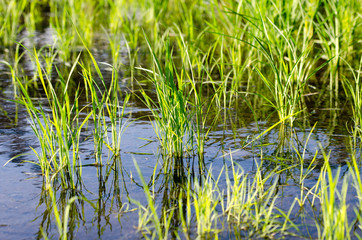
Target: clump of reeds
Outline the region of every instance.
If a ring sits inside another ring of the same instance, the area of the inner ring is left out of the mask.
[[[194,148],[194,140],[196,143],[196,150],[198,155],[202,159],[205,141],[208,131],[205,131],[205,119],[209,109],[208,105],[205,108],[201,95],[201,90],[197,88],[192,68],[191,61],[186,44],[181,38],[183,56],[181,66],[176,66],[173,57],[173,51],[171,48],[169,40],[166,41],[164,51],[165,54],[164,65],[161,64],[162,60],[157,58],[156,54],[151,46],[149,42],[148,43],[154,61],[153,63],[154,69],[151,71],[146,69],[142,69],[152,73],[150,79],[153,84],[158,99],[155,101],[149,97],[143,89],[141,92],[145,103],[151,111],[156,123],[154,127],[162,148],[164,155],[177,158],[181,158],[190,154]]]
[[[0,22],[1,26],[0,31],[0,44],[3,46],[13,46],[17,40],[18,35],[24,26],[21,22],[21,18],[24,13],[25,9],[27,5],[27,0],[19,0],[21,1],[14,0],[8,1],[2,0],[0,3]]]
[[[361,79],[362,61],[362,57],[360,60],[359,68],[357,69],[353,69],[352,66],[347,63],[349,67],[350,71],[350,76],[353,76],[353,80],[349,79],[345,76],[343,76],[343,85],[345,92],[351,103],[352,113],[352,119],[354,123],[354,125],[351,132],[355,137],[356,139],[357,135],[360,139],[362,136],[362,92]]]
[[[259,167],[254,177],[243,173],[242,168],[232,162],[232,173],[229,177],[228,171],[221,170],[217,178],[214,178],[212,168],[208,169],[206,176],[200,176],[201,179],[193,182],[190,176],[186,177],[186,183],[178,187],[185,188],[180,193],[178,204],[172,205],[171,209],[157,209],[155,196],[151,193],[136,163],[135,164],[138,172],[140,176],[142,185],[145,190],[147,202],[147,207],[137,202],[140,212],[138,229],[143,233],[146,238],[157,236],[161,238],[167,238],[168,234],[179,236],[183,235],[188,239],[194,227],[198,238],[210,237],[217,238],[220,233],[225,231],[224,227],[225,221],[236,236],[252,238],[261,237],[271,238],[276,235],[280,236],[288,233],[289,227],[298,228],[290,222],[289,216],[290,212],[286,213],[279,209],[275,206],[278,196],[276,188],[277,176],[276,172],[272,172],[267,176],[263,176]],[[179,225],[170,229],[170,222],[172,218],[179,219]],[[219,186],[224,184],[222,179],[226,180],[226,189],[224,193]],[[273,177],[275,182],[270,186],[265,186]]]
[[[172,49],[168,40],[165,47],[165,65],[162,66],[160,61],[156,56],[151,46],[149,45],[154,62],[153,64],[154,68],[151,73],[150,79],[154,85],[157,97],[157,103],[149,97],[144,90],[141,90],[145,103],[151,111],[156,123],[154,127],[162,148],[163,150],[163,154],[167,156],[173,156],[176,158],[181,158],[184,156],[184,152],[190,151],[190,145],[192,136],[191,119],[188,108],[188,99],[187,84],[184,80],[183,76],[179,76],[176,70],[172,57]]]
[[[18,102],[25,106],[28,112],[32,128],[39,141],[40,147],[40,152],[33,150],[37,157],[44,176],[49,179],[54,174],[59,174],[62,183],[64,187],[75,188],[78,179],[81,175],[81,171],[79,153],[80,135],[82,128],[91,115],[86,116],[83,120],[79,120],[81,109],[78,104],[79,91],[74,92],[74,99],[70,96],[68,87],[74,70],[78,62],[74,63],[69,75],[66,79],[58,72],[60,83],[56,88],[53,80],[43,67],[36,50],[32,51],[28,50],[33,57],[36,70],[34,79],[40,82],[40,86],[46,99],[45,105],[35,101],[31,96],[27,90],[27,83],[25,83],[16,75],[17,84],[21,92]],[[49,113],[44,109],[49,107]]]
[[[347,211],[348,207],[347,203],[346,203],[348,187],[348,176],[343,179],[342,185],[339,190],[340,172],[339,168],[335,174],[333,174],[329,162],[330,156],[325,154],[324,153],[324,158],[325,162],[322,170],[321,171],[318,183],[320,184],[318,194],[320,202],[321,214],[321,226],[317,225],[318,232],[319,238],[324,239],[350,239],[350,234],[352,229],[349,223]]]

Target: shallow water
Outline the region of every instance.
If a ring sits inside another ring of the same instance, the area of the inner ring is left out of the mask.
[[[157,138],[151,123],[145,116],[150,115],[150,111],[146,109],[138,98],[132,98],[126,110],[129,125],[122,137],[120,158],[110,162],[102,167],[84,166],[82,172],[82,183],[76,191],[57,189],[57,203],[63,206],[72,196],[85,197],[89,202],[78,199],[72,210],[69,233],[70,238],[79,239],[134,239],[141,238],[141,234],[135,230],[138,222],[138,212],[134,210],[136,206],[131,200],[138,200],[143,204],[147,204],[134,163],[135,160],[147,182],[151,180],[157,163],[159,169],[163,160],[159,153]],[[8,100],[13,98],[12,85],[6,74],[1,74],[0,88],[0,164],[3,165],[15,156],[21,155],[0,169],[0,239],[41,239],[41,228],[50,237],[57,238],[57,229],[52,211],[46,204],[50,202],[42,190],[46,187],[40,169],[37,165],[25,161],[35,161],[36,159],[30,147],[39,150],[39,145],[28,121],[25,109]],[[276,204],[284,211],[288,211],[296,196],[300,194],[300,186],[298,182],[300,167],[293,157],[293,149],[281,145],[281,140],[278,126],[265,136],[242,150],[246,140],[256,136],[276,122],[272,119],[255,122],[252,113],[244,108],[235,107],[221,110],[218,121],[209,134],[205,152],[204,161],[207,168],[211,167],[215,177],[225,166],[230,169],[230,151],[234,161],[240,165],[246,173],[253,174],[260,163],[260,153],[263,152],[264,161],[263,170],[265,174],[277,168],[281,169],[287,166],[296,165],[295,167],[281,173],[277,185],[279,198]],[[319,144],[331,152],[330,162],[334,173],[340,166],[343,177],[348,170],[347,164],[349,157],[347,150],[348,133],[345,129],[345,122],[351,118],[342,103],[332,109],[327,101],[313,105],[319,96],[311,96],[308,106],[309,115],[308,119],[298,119],[299,125],[294,129],[296,138],[287,140],[286,145],[294,143],[301,152],[314,123],[318,121],[317,127],[312,133],[307,145],[305,158],[306,164],[312,159],[316,150],[320,150]],[[296,207],[292,212],[292,218],[295,224],[300,225],[302,234],[307,229],[313,237],[318,236],[314,224],[316,220],[314,214],[319,214],[318,208],[307,204],[301,212]],[[160,205],[169,200],[166,186],[170,183],[164,174],[160,174],[153,189],[157,192],[156,203]],[[171,173],[176,181],[182,182],[189,169],[198,177],[197,159],[184,159],[178,173]],[[88,138],[85,132],[84,141],[80,146],[82,162],[85,165],[94,163],[92,139]],[[323,161],[319,154],[317,161],[318,165],[305,180],[305,187],[312,187],[317,182]],[[348,195],[349,212],[353,215],[353,207],[358,203],[353,190]],[[42,45],[50,40],[46,37],[51,30],[47,30],[36,38],[35,45]],[[126,75],[120,81],[122,90],[129,91],[131,83]],[[96,60],[107,62],[111,61],[106,53],[96,52]],[[219,236],[226,239],[232,237],[232,233],[225,231]],[[26,71],[32,72],[32,64],[24,62]],[[219,188],[226,188],[225,178],[221,177]],[[109,159],[109,152],[104,148],[103,159]],[[210,124],[215,116],[210,115]],[[2,66],[0,71],[7,71]],[[276,158],[282,155],[284,159]],[[109,71],[104,67],[103,72]]]
[[[135,228],[138,216],[136,211],[120,215],[119,210],[123,204],[129,205],[131,209],[135,207],[128,199],[136,199],[146,204],[142,188],[134,182],[132,178],[139,179],[134,167],[133,158],[137,161],[146,179],[151,179],[156,162],[160,160],[157,153],[158,144],[151,123],[145,120],[137,120],[132,122],[122,137],[121,148],[121,157],[117,171],[123,172],[123,176],[119,175],[114,178],[114,172],[107,181],[98,175],[105,170],[93,166],[83,167],[82,178],[84,184],[78,193],[58,193],[59,201],[66,195],[65,199],[69,199],[69,195],[81,194],[94,204],[98,205],[98,210],[85,203],[76,205],[81,208],[78,221],[80,225],[75,228],[72,236],[76,239],[89,238],[93,239],[136,238],[140,237]],[[25,155],[0,168],[0,231],[0,239],[32,239],[40,237],[40,227],[52,219],[46,229],[49,237],[57,232],[53,217],[49,214],[49,210],[42,201],[43,179],[40,174],[40,168],[31,163],[24,163],[23,160],[34,160],[34,155]],[[230,129],[230,125],[224,125],[217,128],[210,133],[206,148],[205,163],[208,168],[212,165],[213,171],[217,174],[225,164],[229,165],[228,151],[232,151],[233,160],[242,166],[246,172],[252,172],[256,170],[255,162],[260,152],[259,147],[240,150],[244,139],[249,135],[253,135],[256,131],[255,123],[251,122],[245,127]],[[13,157],[20,154],[32,154],[30,146],[37,150],[37,140],[27,122],[25,113],[20,108],[19,113],[19,124],[15,127],[10,127],[6,121],[2,122],[0,132],[0,159],[2,165]],[[313,156],[314,152],[318,147],[317,141],[325,146],[330,145],[332,167],[343,165],[342,172],[348,169],[344,163],[348,158],[344,145],[345,136],[341,134],[331,134],[328,128],[319,127],[312,135],[308,145],[307,159]],[[297,167],[295,170],[280,176],[279,185],[280,198],[277,203],[284,211],[288,210],[296,195],[300,193],[299,185],[293,177],[297,178],[299,171]],[[93,163],[92,154],[93,144],[85,141],[80,148],[84,157],[83,164]],[[308,178],[305,182],[305,186],[314,186],[320,173],[318,167]],[[278,131],[273,130],[263,141],[274,143],[278,142]],[[273,159],[275,144],[264,147],[264,155]],[[146,109],[133,107],[128,110],[136,116],[149,113]],[[308,223],[313,224],[312,210],[308,206],[303,210],[311,217],[304,220]],[[302,143],[310,129],[298,132]],[[265,164],[265,170],[273,169],[276,165],[271,161]],[[350,203],[356,203],[356,197],[351,194],[347,197]],[[14,104],[9,103],[2,105],[11,111]],[[163,193],[161,188],[157,202],[161,203]],[[147,142],[139,138],[155,140],[144,147]],[[302,223],[302,219],[296,216],[295,223]],[[161,177],[158,186],[163,185]],[[220,187],[226,187],[221,180]],[[115,199],[119,197],[120,203]],[[129,120],[135,120],[131,116]]]

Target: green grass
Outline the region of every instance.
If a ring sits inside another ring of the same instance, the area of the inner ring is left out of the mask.
[[[351,239],[350,233],[352,228],[348,221],[348,216],[347,212],[348,206],[346,203],[346,200],[349,183],[348,182],[349,180],[347,176],[343,180],[342,185],[339,190],[338,186],[340,174],[340,170],[339,168],[335,174],[333,174],[329,162],[330,156],[324,155],[325,163],[321,172],[320,177],[320,187],[318,193],[320,200],[322,216],[321,226],[318,229],[318,234],[320,239]]]
[[[320,239],[353,238],[347,195],[351,188],[348,179],[329,165],[330,156],[320,156],[319,151],[307,160],[307,144],[314,134],[319,135],[313,114],[324,108],[344,108],[343,113],[351,113],[352,123],[339,127],[349,131],[347,146],[350,155],[349,168],[361,206],[359,167],[362,131],[361,54],[361,2],[356,0],[321,0],[263,1],[201,0],[195,1],[157,0],[129,1],[119,0],[50,1],[0,0],[0,45],[1,63],[6,65],[9,72],[3,73],[11,79],[12,100],[26,109],[30,123],[39,145],[32,149],[47,185],[58,181],[62,189],[77,189],[82,187],[83,156],[80,148],[84,141],[93,141],[90,165],[96,166],[100,179],[104,168],[108,179],[115,166],[115,161],[122,165],[121,158],[123,135],[133,121],[126,119],[132,104],[142,102],[151,114],[149,118],[155,132],[163,162],[160,172],[172,197],[166,198],[168,204],[158,206],[154,175],[150,187],[145,180],[137,167],[148,206],[136,202],[139,212],[138,229],[144,238],[217,238],[227,231],[237,238],[268,238],[301,233],[293,222],[292,212],[297,208],[317,208],[316,226]],[[253,173],[247,173],[232,160],[215,179],[208,161],[216,161],[227,156],[228,131],[233,131],[233,142],[230,152],[251,151],[258,165]],[[300,193],[288,209],[279,209],[279,177],[289,171],[296,171],[295,183],[300,189]],[[55,204],[56,193],[49,188],[55,218],[60,238],[67,239],[67,210],[60,213]],[[224,136],[209,145],[220,148],[215,157],[208,155],[210,133],[223,131]],[[53,46],[38,46],[45,29],[53,33]],[[304,129],[312,129],[305,141],[298,144],[304,148],[302,153],[296,145],[297,134]],[[192,177],[190,166],[183,166],[195,157],[197,161],[199,179]],[[250,127],[259,135],[247,143],[248,138],[239,133]],[[335,136],[339,115],[335,110],[330,135]],[[313,173],[320,175],[313,186],[307,188],[307,182]],[[278,137],[273,143],[263,141],[275,131]],[[182,176],[183,182],[175,182],[170,173]],[[361,214],[356,210],[355,224],[360,226]],[[266,169],[274,159],[277,163],[272,171]],[[2,115],[11,120],[5,108],[0,107]],[[19,120],[17,114],[11,122],[15,127]],[[261,133],[260,122],[265,123],[266,130]],[[263,140],[258,148],[254,146],[256,140]],[[120,80],[126,81],[124,89],[120,85]],[[276,145],[276,151],[270,150],[270,145]],[[75,199],[68,199],[68,207]],[[323,112],[320,118],[329,118]],[[324,161],[322,169],[316,167]],[[295,165],[286,167],[292,160]],[[346,98],[347,104],[339,100]]]
[[[354,123],[354,125],[352,128],[351,133],[356,137],[362,138],[362,135],[362,98],[361,79],[360,75],[361,77],[362,58],[361,58],[359,67],[358,69],[354,69],[347,63],[349,67],[351,72],[352,80],[349,79],[345,76],[343,76],[344,81],[342,82],[346,94],[348,98],[351,103],[352,113],[352,119]]]
[[[75,62],[69,75],[66,80],[58,71],[61,84],[57,87],[61,87],[61,91],[56,91],[50,77],[45,71],[41,65],[37,51],[33,51],[27,50],[33,55],[37,69],[36,74],[36,78],[40,83],[46,97],[47,101],[45,106],[32,99],[27,90],[27,85],[17,76],[15,76],[19,89],[21,89],[21,95],[17,102],[25,106],[29,115],[33,130],[39,141],[41,152],[34,151],[38,159],[38,163],[42,170],[42,172],[46,179],[53,178],[53,174],[60,176],[63,187],[75,188],[78,180],[81,175],[81,164],[79,154],[80,135],[82,128],[89,118],[90,114],[81,121],[79,115],[82,110],[78,104],[79,91],[74,92],[74,99],[71,98],[68,92],[69,83],[73,72],[78,62]],[[50,113],[44,111],[44,107],[49,107]]]
[[[1,27],[0,30],[0,42],[2,46],[10,46],[15,45],[15,41],[17,40],[18,35],[22,29],[24,25],[21,25],[21,17],[24,13],[27,5],[27,1],[25,0],[18,1],[14,0],[9,1],[5,0],[0,1],[0,13],[1,11],[0,20]]]
[[[150,79],[154,85],[157,96],[157,102],[156,102],[148,96],[144,90],[141,91],[145,104],[152,112],[152,114],[156,121],[154,128],[160,142],[164,156],[173,156],[176,158],[181,158],[184,156],[184,152],[189,152],[191,147],[192,135],[191,117],[189,115],[189,110],[187,106],[188,102],[188,97],[187,84],[182,75],[176,72],[176,68],[172,59],[172,48],[171,50],[168,40],[165,47],[165,65],[162,66],[151,46],[149,45],[151,53],[154,59],[154,69],[150,71],[151,74]]]
[[[175,231],[174,235],[179,236],[183,235],[188,239],[190,238],[189,231],[194,227],[198,238],[218,238],[219,234],[225,231],[224,225],[228,224],[234,231],[235,236],[251,238],[273,238],[273,236],[281,236],[285,234],[291,234],[287,231],[291,228],[298,228],[291,221],[289,217],[290,213],[282,211],[275,206],[278,196],[276,189],[277,179],[272,186],[266,186],[266,182],[277,177],[277,172],[272,172],[265,177],[258,169],[254,176],[249,176],[243,173],[243,169],[232,161],[232,174],[230,175],[222,169],[215,179],[211,166],[207,171],[206,176],[201,176],[201,184],[198,179],[193,182],[190,175],[186,176],[186,183],[181,186],[181,191],[177,203],[169,208],[162,208],[160,213],[155,204],[155,196],[150,191],[135,161],[136,167],[141,179],[147,201],[147,205],[143,205],[137,202],[140,214],[139,219],[138,228],[146,238],[166,238],[171,229]],[[170,229],[170,221],[174,218],[179,219],[180,224]],[[223,181],[226,181],[226,187],[225,191],[220,190],[220,185],[224,185]],[[173,215],[179,211],[179,215]],[[293,209],[294,204],[290,207]]]

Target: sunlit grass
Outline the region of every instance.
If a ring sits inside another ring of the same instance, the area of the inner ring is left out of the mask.
[[[7,66],[11,80],[14,102],[24,107],[39,146],[31,148],[47,184],[59,182],[62,189],[77,189],[84,185],[82,181],[83,161],[81,146],[84,141],[93,141],[89,166],[97,167],[100,180],[104,165],[108,175],[115,169],[113,161],[122,166],[121,155],[123,136],[128,126],[139,119],[126,120],[129,104],[140,100],[151,113],[150,122],[154,128],[164,162],[160,171],[166,182],[174,187],[169,192],[176,195],[167,199],[172,203],[159,206],[154,179],[150,184],[145,182],[141,170],[137,167],[147,204],[136,203],[139,211],[137,228],[144,238],[162,239],[173,238],[217,238],[229,230],[235,238],[270,238],[288,235],[290,230],[305,237],[293,222],[291,213],[297,208],[307,208],[312,197],[311,208],[317,207],[316,227],[319,239],[354,238],[347,196],[350,190],[349,179],[329,166],[330,155],[321,157],[318,150],[310,159],[306,159],[307,144],[318,125],[314,125],[304,145],[302,154],[294,144],[294,134],[310,128],[315,118],[308,118],[322,107],[318,103],[328,96],[334,107],[351,107],[353,125],[339,126],[347,129],[352,136],[346,146],[353,160],[347,160],[361,207],[361,199],[359,170],[362,115],[360,40],[361,30],[361,3],[356,0],[319,0],[263,1],[201,0],[196,1],[156,0],[131,1],[120,0],[46,1],[0,0],[0,45],[1,63]],[[229,156],[223,142],[232,124],[234,153],[241,150],[251,151],[258,166],[253,172],[246,172],[232,160],[215,176],[209,162],[226,160],[208,154],[208,146],[222,149],[216,155]],[[283,211],[276,206],[280,200],[278,176],[291,169],[297,172],[296,184],[300,187],[300,193],[288,209]],[[264,158],[264,148],[250,146],[274,129],[278,136],[275,143],[264,143],[260,145],[276,144],[279,148],[272,154],[287,156],[279,159],[275,169],[264,174],[265,163],[275,157]],[[69,208],[75,199],[68,199],[68,209],[61,214],[56,205],[56,193],[48,189],[60,238],[66,239]],[[238,132],[250,126],[242,126],[244,119],[236,119],[235,123],[228,123],[228,115],[248,111],[245,115],[253,119],[244,122],[256,124],[259,136],[247,143],[248,137],[239,137]],[[183,164],[194,157],[198,159],[197,165],[200,175],[197,180]],[[207,145],[210,133],[221,130],[225,136]],[[168,176],[174,171],[186,178],[174,185]],[[314,186],[306,188],[311,173],[320,174]],[[356,209],[355,225],[361,228],[361,213]],[[348,100],[346,106],[335,100],[344,97]],[[265,123],[267,130],[261,133],[259,122]],[[42,46],[44,38],[52,42],[51,46]],[[288,159],[289,152],[293,152],[297,158]],[[17,114],[12,122],[15,127],[19,119]],[[285,168],[290,159],[295,165]],[[7,112],[0,107],[2,113],[9,119]],[[316,166],[325,162],[321,170]],[[126,82],[121,90],[120,81]],[[319,98],[308,98],[315,95]]]

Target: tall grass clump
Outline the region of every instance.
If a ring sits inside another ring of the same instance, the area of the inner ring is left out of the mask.
[[[211,128],[206,131],[206,120],[211,110],[214,96],[203,98],[203,78],[209,74],[208,71],[202,68],[201,63],[204,61],[198,56],[196,61],[189,52],[190,48],[181,34],[176,37],[180,48],[181,60],[177,61],[173,56],[173,49],[171,48],[169,38],[165,41],[164,52],[164,58],[159,59],[148,41],[149,46],[153,59],[153,70],[141,69],[153,75],[148,75],[155,89],[157,100],[153,100],[145,91],[140,89],[146,105],[151,111],[156,123],[154,127],[161,146],[163,155],[180,159],[184,156],[191,156],[195,151],[201,161],[203,159],[205,142]],[[194,71],[195,66],[198,70]]]
[[[189,152],[192,147],[191,145],[193,136],[191,123],[192,119],[188,107],[188,98],[187,83],[184,78],[184,75],[178,75],[176,67],[172,59],[172,51],[168,39],[165,44],[165,62],[163,66],[161,65],[161,61],[157,58],[151,46],[149,45],[150,51],[154,60],[153,65],[154,68],[151,73],[150,79],[154,86],[157,97],[157,101],[155,101],[148,96],[144,90],[141,91],[145,103],[152,113],[152,115],[155,119],[155,131],[162,147],[162,153],[166,156],[181,158],[184,156],[184,152]]]
[[[318,193],[320,198],[321,218],[321,226],[317,225],[319,239],[351,239],[350,233],[352,228],[348,221],[348,217],[347,212],[348,206],[346,202],[347,197],[348,185],[348,176],[343,178],[342,186],[340,183],[340,168],[334,175],[329,164],[330,155],[324,155],[325,163],[321,172],[319,181],[320,183],[320,187]]]
[[[40,61],[36,50],[32,51],[28,53],[33,55],[37,71],[36,80],[40,82],[41,88],[44,92],[46,99],[46,103],[42,104],[30,96],[26,84],[21,79],[17,78],[17,83],[21,91],[21,95],[17,101],[26,107],[28,112],[32,128],[37,137],[40,147],[40,151],[33,149],[38,159],[38,163],[42,170],[42,174],[48,179],[53,175],[59,176],[62,186],[66,188],[75,188],[77,183],[81,176],[81,163],[79,154],[80,134],[84,125],[85,125],[91,115],[89,114],[84,118],[79,117],[82,110],[78,103],[79,91],[74,92],[74,99],[71,98],[69,92],[69,85],[71,78],[78,61],[75,62],[66,80],[58,71],[58,76],[61,84],[56,86],[61,90],[56,89],[53,80],[45,71]]]
[[[219,227],[221,219],[220,214],[218,210],[219,204],[223,201],[222,196],[219,190],[218,183],[223,172],[221,169],[218,179],[214,179],[212,175],[212,168],[210,167],[206,176],[202,178],[202,183],[195,182],[194,189],[192,196],[195,212],[197,227],[197,233],[200,238],[208,237],[212,237],[217,238],[217,234],[223,230]]]
[[[112,70],[112,74],[110,84],[108,88],[108,95],[106,99],[105,106],[105,115],[103,119],[105,120],[108,115],[111,124],[104,121],[103,125],[106,127],[106,133],[110,128],[111,135],[111,139],[106,137],[105,143],[108,148],[113,152],[113,157],[120,157],[120,150],[121,138],[128,125],[124,121],[126,107],[130,98],[130,94],[122,93],[119,86],[119,74],[120,68],[122,64],[121,60],[120,51],[121,46],[118,38],[116,37],[113,39],[109,39],[110,44],[112,52],[112,65],[108,65]],[[121,107],[120,105],[121,98],[123,100],[123,104]]]
[[[353,80],[349,80],[348,77],[347,77],[343,75],[343,85],[346,95],[348,98],[351,104],[352,112],[352,119],[354,123],[354,124],[353,128],[351,132],[355,137],[356,138],[357,137],[361,138],[362,136],[362,92],[361,79],[362,61],[362,57],[360,60],[359,68],[355,70],[347,63],[349,67],[351,73],[348,75],[353,76]]]
[[[261,171],[261,166],[258,167],[254,177],[245,174],[241,167],[231,162],[231,176],[226,170],[227,191],[226,196],[226,200],[224,208],[224,212],[230,225],[240,230],[236,233],[239,237],[254,238],[273,238],[273,236],[278,235],[278,236],[288,234],[288,230],[292,225],[295,229],[298,227],[288,222],[291,222],[289,218],[290,213],[285,213],[276,207],[276,202],[278,198],[278,192],[276,187],[277,179],[278,177],[274,171],[265,176]],[[275,181],[271,186],[266,186],[269,181]],[[290,211],[293,209],[294,203],[290,207]]]
[[[103,1],[83,0],[85,1],[66,1],[62,0],[60,1],[50,1],[49,3],[51,15],[50,21],[50,25],[54,31],[54,36],[59,52],[59,56],[63,61],[68,62],[74,59],[74,55],[76,56],[82,45],[84,45],[89,48],[93,43],[95,30],[100,29],[100,22],[97,21],[97,17],[104,19],[99,16]]]
[[[91,65],[81,64],[82,74],[85,87],[86,98],[90,103],[90,111],[93,128],[92,129],[93,133],[95,164],[98,165],[102,165],[102,154],[104,145],[106,145],[110,151],[112,151],[114,157],[120,156],[120,148],[121,138],[126,128],[123,121],[124,121],[125,110],[130,96],[127,94],[124,95],[123,104],[124,105],[120,106],[121,95],[118,83],[119,79],[118,78],[117,70],[112,65],[112,75],[110,84],[106,84],[104,78],[96,61],[89,51],[92,60],[94,68],[96,72],[95,74]],[[111,138],[108,137],[108,130],[111,134]],[[109,122],[105,120],[109,118]]]
[[[231,168],[232,174],[222,169],[215,178],[212,168],[208,168],[205,175],[200,175],[200,179],[192,179],[189,171],[184,183],[177,186],[179,195],[178,199],[165,207],[163,200],[161,209],[157,208],[158,192],[151,190],[155,183],[152,179],[147,185],[136,163],[135,164],[140,177],[147,201],[146,205],[136,202],[139,209],[139,217],[138,228],[145,238],[165,238],[169,235],[178,237],[182,235],[187,239],[193,238],[194,234],[200,239],[209,238],[218,239],[221,233],[228,229],[232,235],[238,238],[274,238],[278,236],[292,235],[289,229],[300,230],[290,219],[291,212],[294,208],[294,202],[290,207],[289,211],[285,212],[277,207],[278,193],[277,185],[278,179],[277,172],[272,172],[264,177],[260,167],[254,176],[245,174],[241,167],[232,162]],[[177,194],[167,198],[177,198]],[[225,191],[220,188],[225,185]],[[177,184],[168,182],[166,184]],[[175,179],[167,178],[173,181]]]
[[[353,181],[353,186],[356,192],[356,196],[358,200],[358,204],[354,209],[354,211],[356,215],[356,223],[357,229],[362,230],[362,214],[360,210],[362,206],[362,187],[361,170],[361,166],[359,160],[356,156],[357,155],[352,154],[351,156],[351,160],[349,165],[351,174]],[[359,238],[361,238],[361,236],[356,233],[355,235]]]
[[[27,5],[27,0],[1,0],[0,3],[0,44],[3,46],[10,46],[14,45],[17,40],[18,35],[23,28],[24,28],[24,24],[22,22],[22,16],[24,12]]]
[[[329,77],[328,75],[330,89],[336,97],[338,94],[340,82],[340,67],[344,64],[339,60],[342,58],[350,60],[350,56],[353,56],[355,43],[359,40],[355,39],[358,27],[361,16],[359,14],[357,9],[361,9],[361,5],[359,1],[351,0],[322,0],[320,9],[324,11],[320,11],[316,14],[316,18],[315,24],[318,41],[323,51],[323,57],[327,60],[332,59],[329,64]]]
[[[312,43],[308,46],[300,53],[295,45],[292,34],[292,32],[287,29],[280,29],[269,19],[264,20],[264,16],[260,16],[261,23],[260,28],[263,38],[255,37],[261,51],[266,59],[271,71],[271,75],[268,75],[262,72],[262,70],[255,66],[255,69],[268,89],[271,97],[258,93],[260,95],[276,110],[280,119],[293,115],[303,109],[303,97],[308,80],[320,69],[327,63],[325,63],[315,69],[311,68],[316,64],[317,58],[311,61],[307,58],[311,51]],[[294,118],[290,118],[290,125],[293,126]]]

